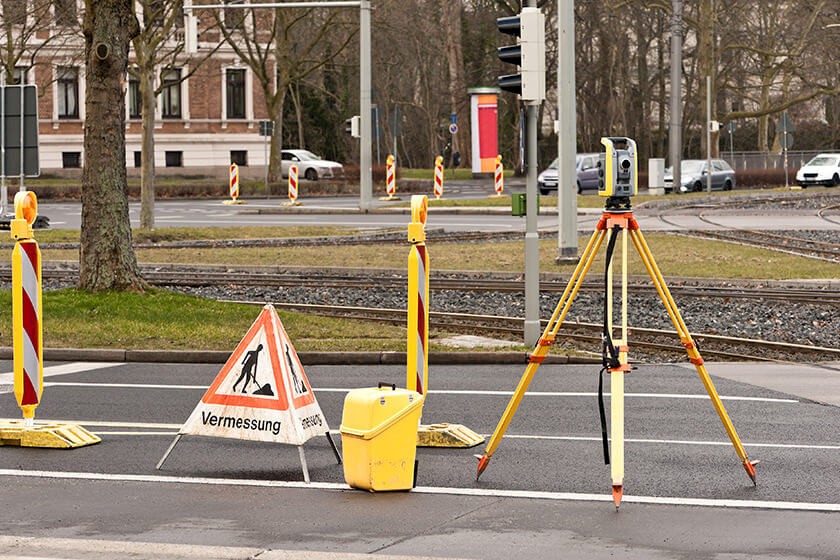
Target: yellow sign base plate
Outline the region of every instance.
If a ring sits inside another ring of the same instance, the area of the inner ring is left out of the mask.
[[[37,423],[31,427],[26,427],[22,420],[0,420],[0,446],[12,446],[67,449],[100,443],[101,439],[77,424],[65,423]]]
[[[458,424],[439,423],[430,425],[420,425],[418,431],[417,447],[424,447],[470,448],[478,445],[484,443],[485,439],[470,429],[462,425]]]
[[[224,200],[221,204],[228,205],[232,205],[247,204],[247,202],[242,200],[236,199],[231,199],[229,200]]]

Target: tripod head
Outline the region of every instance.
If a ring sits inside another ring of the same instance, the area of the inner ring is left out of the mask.
[[[636,144],[632,139],[624,137],[602,137],[601,142],[605,149],[599,160],[599,174],[601,178],[599,182],[599,196],[607,197],[604,210],[611,211],[627,211],[631,209],[630,197],[635,196],[638,190],[638,163],[636,151]]]

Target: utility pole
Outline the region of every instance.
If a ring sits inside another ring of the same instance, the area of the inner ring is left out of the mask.
[[[574,0],[558,0],[558,81],[557,94],[558,176],[558,263],[577,261],[578,253],[577,218],[576,155],[576,102],[575,55]]]
[[[682,15],[683,5],[682,0],[672,0],[671,41],[670,82],[670,117],[669,152],[670,160],[673,170],[673,192],[679,193],[681,185],[681,150],[682,138],[681,134],[682,120],[682,98],[681,91],[682,69]]]

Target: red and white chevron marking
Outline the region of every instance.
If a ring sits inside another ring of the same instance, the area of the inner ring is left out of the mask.
[[[500,161],[495,167],[494,180],[494,187],[496,194],[501,195],[503,191],[503,165]]]
[[[438,163],[435,167],[434,184],[434,197],[440,198],[443,194],[443,182],[444,178],[443,173],[443,165]]]
[[[427,309],[427,301],[426,268],[427,264],[426,249],[425,245],[414,245],[412,250],[417,251],[417,292],[413,297],[417,310],[417,348],[415,364],[416,386],[416,391],[421,394],[425,393],[424,379],[425,365],[427,362],[427,353],[426,342],[428,338]]]
[[[295,202],[298,197],[298,167],[294,165],[289,167],[288,178],[288,196],[291,202]]]
[[[20,299],[22,306],[22,323],[20,331],[23,341],[23,384],[20,406],[39,405],[40,385],[41,381],[40,376],[41,321],[39,295],[40,279],[40,266],[38,246],[35,241],[24,241],[19,243],[21,263],[21,284],[15,296]],[[19,330],[15,329],[16,335]]]
[[[239,176],[238,167],[235,163],[230,166],[230,181],[229,190],[231,198],[236,199],[239,195]]]
[[[389,159],[386,164],[386,193],[390,196],[394,196],[396,188],[395,183],[395,167],[392,161]]]

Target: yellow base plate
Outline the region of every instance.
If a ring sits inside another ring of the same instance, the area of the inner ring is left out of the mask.
[[[470,429],[460,424],[456,424],[440,423],[441,424],[423,425],[419,425],[417,447],[437,447],[460,448],[469,448],[484,443],[485,439]]]
[[[17,420],[0,420],[0,446],[12,446],[50,448],[58,448],[62,449],[80,447],[99,443],[101,439],[77,424],[63,423],[36,423],[31,427],[26,427],[23,421]]]
[[[226,205],[230,205],[247,204],[247,202],[242,200],[236,199],[232,199],[230,200],[224,200],[222,203]]]

